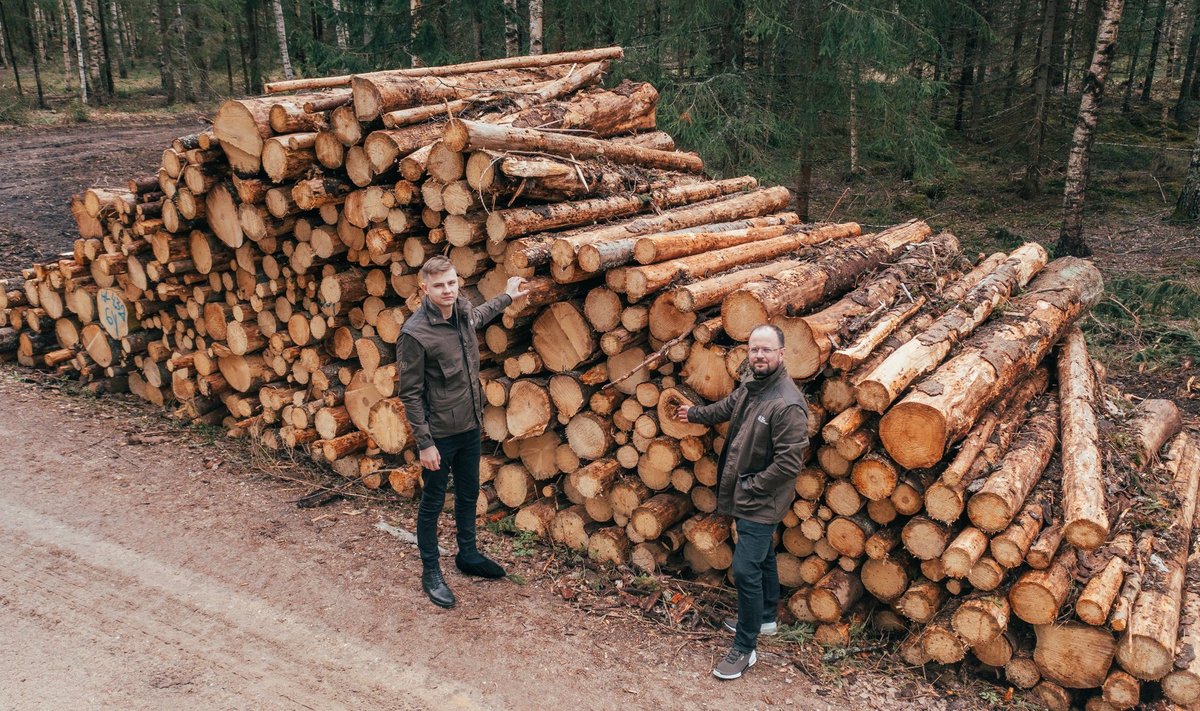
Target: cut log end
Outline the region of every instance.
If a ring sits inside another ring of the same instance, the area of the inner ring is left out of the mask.
[[[940,461],[945,453],[948,434],[945,420],[938,410],[923,403],[911,402],[901,402],[888,411],[880,421],[880,438],[888,452],[897,463],[907,469],[918,469],[930,467]]]

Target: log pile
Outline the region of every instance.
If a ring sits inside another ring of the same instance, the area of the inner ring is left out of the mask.
[[[1125,418],[1075,324],[1101,297],[1102,281],[1092,264],[1067,257],[1051,262],[1036,243],[980,259],[965,255],[956,238],[918,220],[871,231],[854,224],[804,224],[789,208],[788,190],[761,187],[753,177],[708,180],[701,160],[655,129],[656,91],[648,84],[599,85],[618,48],[289,83],[285,88],[333,90],[226,102],[210,132],[179,139],[165,151],[157,175],[76,196],[70,205],[81,232],[72,253],[32,268],[0,290],[0,353],[78,379],[95,393],[131,391],[189,421],[218,425],[272,449],[297,448],[363,485],[414,496],[420,485],[412,439],[396,389],[395,344],[405,317],[420,304],[416,270],[431,254],[448,254],[473,302],[496,296],[509,276],[527,277],[530,291],[484,332],[482,383],[486,401],[480,512],[512,510],[518,527],[608,562],[720,582],[728,577],[735,543],[730,518],[716,513],[717,460],[727,430],[677,422],[674,408],[722,399],[744,374],[745,342],[755,324],[774,323],[786,334],[785,365],[809,393],[811,448],[780,536],[779,569],[792,616],[818,625],[818,640],[846,643],[851,626],[869,617],[882,629],[906,634],[900,653],[913,664],[960,662],[970,656],[1051,705],[1087,700],[1089,708],[1126,708],[1160,690],[1178,704],[1199,700],[1200,547],[1193,542],[1200,449],[1170,402],[1150,401]],[[1134,476],[1156,505],[1129,495]]]

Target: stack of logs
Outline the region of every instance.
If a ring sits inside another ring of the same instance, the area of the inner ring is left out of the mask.
[[[803,224],[783,188],[760,188],[753,177],[707,180],[701,160],[655,129],[656,91],[649,84],[598,85],[619,48],[597,50],[282,83],[277,90],[333,90],[226,102],[208,132],[175,140],[155,177],[131,180],[124,189],[91,189],[71,202],[81,232],[72,254],[32,268],[0,290],[0,353],[77,378],[95,392],[130,391],[190,421],[219,425],[271,448],[301,448],[345,477],[412,497],[420,485],[410,433],[396,390],[395,341],[420,298],[415,271],[433,253],[450,256],[472,301],[495,297],[509,276],[526,276],[531,290],[483,333],[485,455],[479,511],[514,510],[516,526],[608,562],[723,581],[732,562],[732,522],[716,512],[717,456],[727,431],[675,421],[675,408],[724,398],[744,373],[745,343],[753,326],[772,322],[786,333],[785,363],[810,396],[812,446],[780,537],[779,570],[793,616],[816,623],[819,640],[842,644],[861,621],[907,635],[900,652],[912,664],[975,659],[1051,705],[1065,708],[1080,688],[1089,708],[1126,708],[1162,692],[1181,705],[1199,700],[1200,547],[1192,543],[1200,451],[1171,402],[1148,401],[1127,417],[1073,324],[1101,297],[1102,280],[1090,262],[1049,258],[1036,243],[981,259],[965,257],[956,238],[917,220],[866,233],[856,224]]]

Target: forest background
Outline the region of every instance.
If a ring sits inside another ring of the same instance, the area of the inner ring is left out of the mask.
[[[806,220],[855,219],[870,227],[918,217],[954,231],[971,247],[995,250],[1035,238],[1062,253],[1094,253],[1108,280],[1109,296],[1086,325],[1090,340],[1131,380],[1141,380],[1146,392],[1188,400],[1200,406],[1200,148],[1200,0],[569,0],[0,0],[0,124],[39,125],[120,120],[129,114],[209,113],[224,97],[260,94],[267,81],[614,45],[626,48],[607,81],[647,80],[660,90],[659,123],[685,149],[701,153],[714,176],[749,174],[792,188]]]

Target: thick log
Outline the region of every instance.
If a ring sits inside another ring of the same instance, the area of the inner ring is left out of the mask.
[[[479,93],[481,88],[523,87],[560,78],[565,72],[553,67],[541,68],[499,69],[445,76],[406,76],[393,73],[379,73],[356,75],[351,78],[350,85],[353,96],[354,117],[361,122],[368,123],[374,121],[386,112],[470,97]]]
[[[485,149],[508,151],[531,151],[572,158],[586,159],[603,157],[619,164],[688,172],[701,172],[705,166],[697,154],[674,151],[661,151],[591,138],[494,125],[457,119],[453,119],[444,127],[443,140],[451,150],[459,151]]]
[[[890,557],[884,556],[877,558],[871,558],[864,562],[861,571],[861,580],[866,591],[876,598],[884,602],[890,602],[899,598],[908,588],[913,576],[914,568],[906,556]]]
[[[983,556],[987,552],[989,540],[986,533],[977,528],[968,526],[961,531],[942,553],[941,558],[943,569],[946,575],[953,578],[965,578],[973,567]]]
[[[813,617],[823,622],[833,622],[841,618],[862,596],[863,587],[857,573],[844,571],[840,568],[834,568],[827,573],[813,586],[808,595],[808,605]]]
[[[1037,243],[1029,243],[1014,251],[1007,260],[987,276],[958,303],[934,321],[926,330],[899,347],[856,386],[856,397],[861,406],[873,412],[883,413],[913,381],[936,368],[946,357],[954,346],[974,331],[990,316],[997,306],[1026,285],[1033,276],[1047,264],[1046,250]]]
[[[509,435],[516,440],[542,435],[555,419],[555,414],[547,389],[547,381],[540,379],[524,379],[514,382],[510,390],[509,402],[506,408],[506,416]]]
[[[866,235],[844,244],[845,248],[813,261],[779,273],[770,278],[748,284],[731,293],[722,304],[721,314],[728,335],[736,341],[746,341],[753,326],[771,321],[775,316],[798,313],[820,301],[841,293],[850,287],[863,272],[893,259],[906,245],[924,241],[931,233],[929,226],[922,221],[911,221],[872,235]]]
[[[598,344],[591,328],[578,304],[561,301],[550,305],[534,322],[532,342],[534,349],[542,359],[547,369],[559,373],[569,372],[593,358]]]
[[[1014,615],[1030,624],[1047,625],[1055,620],[1070,590],[1077,558],[1073,548],[1066,547],[1056,556],[1049,567],[1044,570],[1029,570],[1018,578],[1009,591],[1009,599]]]
[[[1038,638],[1033,657],[1042,676],[1066,688],[1084,689],[1098,687],[1105,681],[1111,667],[1116,648],[1116,644],[1112,634],[1104,629],[1074,622],[1057,624],[1037,624],[1034,628]]]
[[[1052,262],[1030,285],[1029,289],[1011,302],[1004,315],[972,336],[957,355],[919,383],[881,419],[880,438],[888,452],[900,465],[909,468],[929,467],[942,459],[948,446],[963,437],[976,421],[984,408],[1036,367],[1065,330],[1097,302],[1104,289],[1099,271],[1090,262],[1068,257]]]
[[[953,612],[952,623],[954,630],[973,647],[985,644],[999,637],[1007,630],[1010,616],[1010,606],[1005,596],[1001,594],[974,595],[966,600]]]
[[[944,603],[947,597],[946,589],[941,584],[924,578],[920,578],[912,583],[895,604],[895,609],[906,618],[923,625],[933,619]]]
[[[666,530],[686,517],[693,510],[689,497],[676,493],[661,493],[642,503],[630,516],[631,526],[646,540],[654,540],[663,534]]]
[[[1128,626],[1118,645],[1117,658],[1123,669],[1139,679],[1158,680],[1170,673],[1174,661],[1188,551],[1188,545],[1195,522],[1197,486],[1200,475],[1200,450],[1186,433],[1173,440],[1164,463],[1165,473],[1171,477],[1173,490],[1178,507],[1169,528],[1155,536],[1166,545],[1162,550],[1169,551],[1159,565],[1147,565],[1142,575],[1141,588],[1130,615]]]

